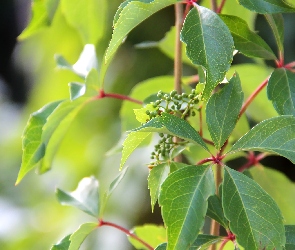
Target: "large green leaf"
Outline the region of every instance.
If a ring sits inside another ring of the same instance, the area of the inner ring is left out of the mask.
[[[70,25],[77,29],[81,36],[84,44],[97,44],[98,40],[104,35],[105,31],[106,18],[107,6],[107,0],[64,0],[61,3],[63,14],[65,15],[66,19]]]
[[[155,132],[169,134],[183,139],[193,143],[196,144],[201,145],[205,150],[209,151],[209,150],[199,134],[188,122],[180,118],[170,114],[164,112],[158,117],[154,118],[145,124],[140,127],[133,130],[135,132]]]
[[[257,12],[263,14],[273,13],[290,12],[294,12],[295,10],[295,8],[288,4],[286,1],[282,0],[238,0],[238,2],[246,8],[254,12]]]
[[[163,8],[173,4],[177,2],[177,0],[170,0],[164,1],[160,0],[148,1],[140,0],[138,1],[127,1],[127,4],[120,9],[115,18],[114,23],[114,29],[112,37],[105,55],[105,62],[108,63],[112,58],[114,54],[125,38],[131,30],[143,21],[156,12]]]
[[[196,239],[204,223],[204,218],[207,210],[209,197],[214,194],[215,188],[213,172],[210,166],[188,166],[175,171],[169,175],[162,185],[161,191],[159,199],[159,203],[162,207],[162,216],[167,227],[168,243],[168,250],[174,249],[179,250],[187,249]]]
[[[282,14],[278,13],[280,14],[266,14],[265,17],[269,24],[272,30],[275,37],[279,52],[280,52],[282,56],[284,52],[284,20]]]
[[[149,174],[148,181],[148,186],[150,190],[151,202],[152,210],[153,212],[154,207],[159,195],[161,186],[162,184],[168,176],[168,175],[170,171],[170,166],[166,163],[164,163],[153,167]]]
[[[138,226],[132,229],[132,232],[138,236],[141,239],[146,242],[151,246],[155,248],[158,245],[164,242],[166,242],[166,230],[163,226],[159,226],[150,224],[146,224],[142,226]],[[139,242],[131,237],[127,237],[131,243],[136,249],[140,249],[149,250],[148,248],[144,246]]]
[[[288,250],[294,250],[295,248],[295,225],[287,225],[285,226],[286,236],[286,242],[285,249]]]
[[[245,20],[236,16],[228,15],[219,15],[223,21],[228,27],[233,37],[234,41],[235,48],[245,55],[251,57],[256,57],[275,60],[276,56],[266,42],[257,34],[249,29],[248,25]]]
[[[213,89],[223,80],[227,70],[228,70],[232,61],[234,45],[233,39],[228,28],[216,13],[206,8],[199,6],[197,6],[190,11],[186,17],[181,33],[181,39],[186,45],[186,51],[187,55],[194,64],[203,66],[206,71],[206,83],[203,95],[204,99],[208,99]]]
[[[27,173],[35,167],[44,156],[45,152],[45,149],[41,142],[42,134],[42,129],[46,122],[48,117],[56,108],[62,101],[57,101],[46,105],[39,110],[31,114],[26,127],[23,133],[22,140],[23,138],[22,145],[23,153],[22,158],[22,162],[20,170],[17,179],[16,184],[18,184]]]
[[[291,116],[280,116],[278,117],[271,118],[260,123],[250,130],[249,132],[236,142],[230,150],[229,153],[232,153],[240,151],[247,151],[251,150],[268,152],[281,155],[287,158],[295,164],[295,152],[294,148],[295,142],[295,117]]]
[[[226,229],[228,229],[228,222],[224,215],[224,214],[220,198],[216,195],[212,195],[214,196],[209,197],[208,202],[208,208],[207,213],[206,215],[212,219],[213,219],[216,221]]]
[[[50,20],[48,16],[48,15],[45,3],[43,0],[33,0],[32,3],[32,17],[29,24],[28,25],[19,36],[18,39],[22,39],[21,40],[25,39],[29,37],[33,34],[49,26]]]
[[[98,217],[99,211],[99,189],[98,191],[99,184],[97,180],[92,176],[93,177],[86,177],[82,179],[79,183],[77,188],[72,192],[66,192],[60,189],[56,189],[56,195],[58,200],[62,205],[66,205],[75,207],[94,217]]]
[[[147,138],[148,138],[151,133],[152,132],[140,133],[133,132],[129,133],[123,144],[122,156],[121,158],[120,168],[121,170],[126,161],[133,151]]]
[[[276,250],[282,249],[286,241],[282,215],[277,205],[271,197],[253,180],[241,173],[226,167],[224,169],[224,177],[222,189],[222,202],[225,215],[229,221],[230,230],[235,234],[237,242],[246,249],[264,249],[269,250],[278,249]]]
[[[46,124],[43,126],[41,146],[44,147],[45,152],[38,170],[39,173],[43,173],[49,170],[51,167],[53,159],[64,136],[73,120],[81,109],[82,109],[89,99],[85,97],[81,97],[72,101],[68,100],[61,103],[47,119]]]
[[[295,74],[283,68],[275,69],[270,78],[268,83],[267,90],[268,98],[273,102],[273,106],[280,115],[291,115],[295,116]]]
[[[294,196],[295,198],[295,183],[290,180],[286,175],[279,171],[258,165],[250,169],[250,172],[253,178],[275,201],[278,205],[283,215],[285,224],[295,224],[295,217],[294,213],[295,201]]]
[[[243,92],[244,92],[245,99],[249,98],[249,97],[265,79],[269,77],[273,70],[257,64],[240,64],[231,66],[230,70],[228,71],[227,76],[229,79],[237,71],[241,80]],[[257,96],[249,106],[246,111],[246,115],[257,122],[264,120],[277,115],[277,113],[274,109],[271,102],[267,97],[266,88],[264,88]]]
[[[237,72],[231,79],[227,85],[223,87],[221,91],[212,95],[209,100],[206,107],[206,120],[209,131],[216,148],[219,149],[223,146],[224,142],[227,140],[234,128],[238,119],[239,113],[243,103],[243,94],[239,77]]]
[[[70,238],[70,240],[71,242],[69,247],[68,250],[78,250],[85,239],[93,230],[97,228],[97,223],[85,223],[81,225],[78,230],[73,233]]]
[[[154,249],[157,250],[166,250],[167,248],[167,243],[163,243],[159,245]]]

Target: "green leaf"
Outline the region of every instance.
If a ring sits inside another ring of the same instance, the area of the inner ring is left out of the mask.
[[[212,219],[213,219],[223,226],[226,229],[228,229],[228,225],[229,223],[225,217],[224,214],[220,198],[216,195],[212,195],[214,196],[210,196],[208,200],[208,208],[207,213],[206,215]]]
[[[287,225],[285,226],[286,238],[286,242],[285,249],[288,250],[294,250],[295,248],[295,225]]]
[[[59,69],[66,69],[71,71],[73,72],[82,78],[86,78],[91,69],[96,69],[98,68],[98,64],[96,54],[96,50],[94,45],[92,44],[86,44],[83,49],[77,61],[74,65],[69,64],[61,55],[57,54],[55,56],[55,60]]]
[[[27,38],[34,34],[35,33],[49,26],[50,22],[45,4],[43,0],[33,0],[32,3],[32,17],[28,25],[18,37],[18,39],[22,40]]]
[[[154,118],[145,124],[140,127],[133,130],[135,132],[155,132],[169,134],[183,139],[188,141],[202,146],[205,150],[209,151],[209,150],[199,134],[188,122],[180,118],[170,114],[163,112],[161,116]]]
[[[278,205],[283,215],[285,224],[295,224],[294,208],[295,206],[295,183],[290,180],[286,175],[279,171],[258,165],[253,168],[250,168],[250,173],[255,181],[273,198]]]
[[[72,101],[76,99],[85,94],[85,86],[86,88],[85,84],[78,83],[74,82],[70,82],[72,83],[69,83],[70,93],[70,100]]]
[[[129,168],[125,168],[124,170],[120,172],[120,173],[111,183],[108,190],[105,192],[102,200],[100,206],[100,211],[99,218],[102,218],[103,216],[104,210],[107,202],[110,196],[122,180],[124,177],[128,169]]]
[[[168,250],[172,249],[179,250],[187,249],[195,240],[204,223],[204,219],[207,209],[209,196],[213,195],[215,191],[215,188],[213,172],[210,166],[187,166],[189,167],[182,168],[170,174],[162,185],[159,202],[162,207],[162,216],[167,227],[168,243]]]
[[[230,69],[227,74],[228,78],[232,77],[235,72],[238,72],[241,80],[243,92],[244,92],[245,100],[249,98],[249,97],[266,78],[268,79],[273,70],[257,64],[241,64],[237,65],[232,65]],[[246,111],[246,115],[257,122],[264,120],[277,115],[277,113],[274,109],[271,102],[267,97],[266,88],[263,88],[259,93],[255,99],[249,106]],[[251,74],[248,73],[251,72]]]
[[[246,8],[254,12],[261,13],[259,14],[277,13],[286,12],[286,13],[295,11],[295,8],[290,5],[283,0],[238,0],[239,4],[240,4]]]
[[[168,164],[164,163],[163,163],[152,168],[152,169],[149,174],[148,181],[148,188],[150,189],[151,203],[152,211],[153,211],[155,203],[157,202],[160,191],[161,186],[162,184],[168,176],[168,175],[170,171],[170,167]]]
[[[54,245],[52,247],[50,250],[68,250],[70,245],[71,240],[70,242],[70,240],[71,234],[68,235],[61,240],[61,241]]]
[[[71,242],[69,247],[68,250],[78,250],[85,239],[93,230],[97,228],[97,223],[85,223],[81,225],[78,230],[73,233],[70,238],[70,240]]]
[[[82,109],[89,99],[85,97],[81,97],[73,101],[68,100],[63,102],[55,109],[53,113],[48,116],[46,123],[43,127],[41,146],[45,148],[45,152],[38,170],[39,173],[43,173],[47,171],[51,168],[52,162],[55,155],[62,140],[73,120],[81,109]]]
[[[72,192],[66,192],[60,189],[56,189],[56,195],[58,200],[62,205],[66,205],[75,207],[94,217],[98,217],[99,211],[99,195],[98,190],[99,184],[97,180],[92,176],[90,177],[86,177],[82,179],[79,183],[77,189]]]
[[[168,0],[164,1],[160,0],[155,0],[153,1],[133,1],[127,2],[127,5],[118,12],[115,17],[113,34],[105,55],[105,63],[108,63],[112,58],[116,51],[130,31],[143,21],[156,12],[164,8],[177,2],[177,0]]]
[[[282,249],[285,244],[285,232],[283,222],[283,218],[278,207],[272,198],[254,181],[243,174],[227,167],[224,167],[224,177],[222,189],[222,203],[225,215],[229,222],[230,229],[234,234],[239,244],[246,249],[264,249],[269,250],[278,249],[276,250]]]
[[[136,227],[132,230],[134,234],[154,248],[158,245],[166,241],[166,230],[163,226],[159,226],[150,224],[144,224],[146,225]],[[139,242],[131,237],[127,237],[132,245],[137,249],[145,249],[149,250],[148,248],[144,246]]]
[[[229,69],[233,56],[234,44],[233,39],[228,28],[216,13],[206,8],[198,6],[190,11],[186,17],[181,33],[181,39],[186,45],[187,55],[194,64],[203,66],[206,70],[206,83],[203,96],[206,101],[214,88],[223,80],[227,70]]]
[[[68,23],[73,27],[77,29],[81,36],[84,44],[97,44],[98,40],[102,38],[105,32],[106,17],[107,7],[107,1],[103,0],[89,0],[85,1],[77,0],[62,0],[61,3],[63,13]]]
[[[265,17],[271,28],[275,37],[276,42],[278,47],[279,52],[283,55],[284,53],[284,20],[282,14],[266,14]]]
[[[130,135],[129,133],[123,144],[122,156],[121,159],[120,168],[121,170],[126,161],[131,154],[151,133],[150,132],[142,133],[131,132]]]
[[[295,152],[294,148],[295,142],[295,117],[291,116],[280,116],[278,117],[271,118],[260,123],[251,129],[249,132],[236,142],[230,150],[229,153],[232,153],[240,151],[248,151],[250,150],[268,152],[278,154],[286,158],[295,163]]]
[[[209,246],[223,240],[224,238],[225,237],[211,235],[199,234],[197,238],[190,248],[188,249],[193,250],[197,250],[195,249],[201,250],[208,249]]]
[[[56,108],[62,101],[57,101],[46,105],[39,110],[31,114],[22,136],[22,147],[23,151],[21,167],[16,181],[16,186],[20,182],[25,175],[36,166],[43,157],[45,153],[45,149],[41,142],[42,134],[43,130],[42,129],[46,122],[48,117]]]
[[[237,73],[230,79],[229,83],[224,86],[221,91],[212,95],[209,100],[206,107],[206,120],[207,124],[210,134],[215,146],[218,150],[221,148],[232,132],[237,122],[240,110],[242,106],[244,94],[243,94],[239,77]]]
[[[51,23],[53,19],[53,18],[58,7],[60,2],[60,0],[46,0],[45,3],[46,8],[48,16],[48,17],[50,20]]]
[[[166,250],[167,248],[167,243],[163,243],[159,245],[154,249],[157,250]]]
[[[268,83],[267,90],[268,98],[272,101],[273,105],[277,112],[281,115],[291,115],[295,116],[295,74],[285,69],[281,68],[275,69],[270,78]]]
[[[258,57],[260,58],[276,60],[276,56],[266,42],[258,35],[254,32],[249,29],[247,22],[240,18],[236,16],[228,15],[218,15],[228,27],[232,35],[234,42],[235,48],[245,55],[249,57]]]

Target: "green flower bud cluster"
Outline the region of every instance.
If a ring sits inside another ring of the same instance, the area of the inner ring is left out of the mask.
[[[183,118],[188,115],[192,115],[193,116],[196,114],[194,110],[195,108],[196,110],[195,105],[199,103],[200,99],[200,97],[199,93],[196,93],[195,89],[191,89],[191,93],[187,94],[187,93],[178,94],[176,90],[174,90],[169,93],[163,93],[163,91],[158,91],[157,96],[159,99],[154,102],[150,103],[154,106],[152,107],[156,110],[151,111],[147,110],[146,113],[150,117],[148,118],[152,119],[160,115],[161,115],[162,112],[166,112],[172,114],[179,114],[181,118]]]
[[[175,144],[173,141],[173,136],[171,135],[166,135],[162,133],[159,133],[159,134],[161,138],[158,143],[159,144],[155,145],[155,149],[151,154],[151,159],[156,161],[157,162],[161,161],[162,160],[167,160],[170,156],[172,150],[175,146]]]

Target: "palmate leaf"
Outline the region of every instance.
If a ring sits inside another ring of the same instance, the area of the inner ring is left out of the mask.
[[[295,74],[283,68],[275,69],[270,78],[267,86],[267,90],[268,98],[272,101],[273,105],[277,112],[281,115],[291,115],[295,116]]]
[[[151,246],[155,248],[158,245],[164,242],[166,242],[166,230],[163,226],[159,226],[151,224],[146,224],[142,226],[138,226],[132,229],[132,232],[138,236],[141,239],[146,242]],[[148,248],[144,246],[139,242],[131,237],[127,237],[132,245],[137,249],[145,250],[147,249],[148,250]]]
[[[224,215],[224,214],[220,198],[216,195],[212,195],[214,196],[210,196],[208,200],[208,208],[207,213],[206,215],[212,219],[216,220],[216,221],[226,229],[228,229],[228,222]]]
[[[97,223],[85,223],[81,225],[78,230],[77,230],[71,235],[70,240],[71,242],[69,247],[68,250],[78,250],[85,239],[93,230],[97,228]]]
[[[288,250],[294,250],[295,248],[295,225],[286,225],[285,228],[286,238],[286,242],[285,249]]]
[[[228,84],[224,86],[220,92],[213,94],[210,98],[206,107],[206,120],[209,131],[212,139],[216,148],[219,149],[223,146],[224,142],[227,140],[234,128],[238,119],[239,113],[243,103],[243,94],[239,77],[237,73],[230,79]]]
[[[98,191],[99,184],[97,180],[92,176],[93,177],[87,177],[82,179],[79,183],[78,187],[72,192],[66,192],[60,189],[56,189],[56,195],[58,200],[62,205],[66,205],[75,207],[83,211],[88,214],[97,218],[99,213],[99,189]]]
[[[199,145],[209,152],[209,150],[207,146],[200,135],[199,134],[188,122],[180,118],[170,114],[164,112],[159,116],[155,118],[154,118],[145,124],[140,127],[133,130],[133,132],[155,132],[169,134]]]
[[[177,0],[168,0],[164,1],[160,0],[149,1],[143,0],[136,1],[128,1],[122,5],[120,7],[115,17],[114,22],[114,29],[113,34],[105,55],[105,63],[107,64],[112,58],[114,54],[123,41],[130,31],[143,21],[156,12],[163,8],[173,4],[177,2]]]
[[[279,52],[283,55],[284,51],[284,20],[282,14],[278,13],[279,14],[265,14],[265,17],[271,28],[275,37],[276,42],[278,47]]]
[[[254,127],[245,135],[236,142],[233,146],[228,153],[232,153],[240,151],[247,151],[251,150],[268,152],[281,155],[281,156],[285,157],[294,163],[295,163],[295,152],[294,148],[295,142],[295,117],[291,116],[279,116],[265,120]]]
[[[226,167],[224,169],[224,178],[222,188],[222,203],[226,217],[230,222],[229,226],[231,231],[235,234],[237,242],[246,249],[264,249],[269,250],[278,249],[276,250],[282,249],[286,241],[282,215],[278,207],[272,198],[253,180],[241,173]]]
[[[208,198],[215,193],[215,188],[213,172],[210,166],[188,166],[175,171],[169,175],[162,185],[159,199],[159,203],[162,208],[162,216],[167,228],[168,244],[167,249],[181,250],[186,249],[195,241],[203,224],[208,205]]]
[[[160,194],[160,189],[162,184],[168,176],[168,175],[170,171],[170,167],[167,163],[163,163],[156,166],[150,171],[148,179],[148,188],[150,189],[151,203],[152,211],[153,211],[155,203],[157,202],[159,194]]]
[[[43,126],[46,124],[48,116],[51,114],[62,101],[57,101],[46,105],[39,110],[31,114],[26,127],[23,133],[22,140],[23,138],[22,147],[23,151],[21,167],[17,179],[16,184],[18,184],[26,174],[36,166],[43,157],[45,153],[45,147],[41,144],[42,132]]]
[[[239,4],[252,11],[255,12],[262,14],[276,13],[293,12],[295,11],[295,8],[287,3],[286,1],[282,0],[238,0]]]
[[[104,35],[106,22],[107,2],[106,0],[88,0],[84,1],[78,0],[62,0],[61,3],[63,13],[68,23],[72,26],[77,29],[81,36],[84,44],[97,44],[98,40]]]
[[[238,17],[230,15],[219,15],[223,21],[228,27],[232,35],[234,42],[235,48],[245,55],[251,57],[256,57],[275,60],[276,56],[266,42],[257,34],[249,29],[248,24],[242,19]]]
[[[233,57],[234,43],[230,32],[228,28],[216,13],[206,8],[199,6],[197,6],[191,10],[186,17],[181,33],[181,39],[186,45],[186,52],[188,57],[194,64],[203,66],[206,71],[206,83],[203,95],[204,99],[208,99],[212,91],[224,78],[226,72],[229,68]]]
[[[128,158],[131,154],[144,140],[150,136],[151,132],[141,133],[140,133],[133,132],[129,133],[123,144],[122,157],[121,156],[120,171]]]
[[[61,240],[56,244],[52,246],[50,250],[68,250],[68,249],[70,245],[70,240],[71,234],[68,235]]]

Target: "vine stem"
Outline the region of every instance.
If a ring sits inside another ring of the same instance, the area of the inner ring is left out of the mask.
[[[267,77],[257,88],[248,98],[244,104],[243,105],[240,111],[239,116],[240,118],[244,112],[245,112],[248,107],[259,93],[263,90],[263,88],[267,85],[269,77]]]
[[[94,99],[111,98],[123,100],[129,101],[137,104],[142,105],[143,103],[142,101],[132,98],[128,96],[115,93],[105,93],[104,90],[101,89],[98,95],[94,97],[96,98]]]
[[[217,12],[218,7],[217,4],[217,0],[211,0],[211,7],[212,11]]]
[[[227,0],[222,0],[222,1],[216,12],[217,13],[221,13],[222,10],[226,1]]]
[[[146,242],[130,231],[114,223],[103,221],[101,218],[99,221],[98,227],[105,226],[109,226],[117,229],[121,231],[132,238],[144,245],[147,249],[152,250],[154,250],[155,249]]]
[[[176,31],[175,40],[175,47],[174,72],[174,88],[177,92],[179,94],[183,93],[182,92],[181,82],[182,74],[182,44],[180,40],[180,34],[183,22],[183,8],[182,3],[176,3],[175,6],[175,27]],[[181,155],[177,155],[174,159],[175,162],[181,162],[182,160],[182,155],[180,154]],[[181,139],[177,137],[173,137],[175,138],[173,139],[175,143],[180,143]]]

